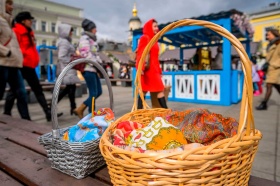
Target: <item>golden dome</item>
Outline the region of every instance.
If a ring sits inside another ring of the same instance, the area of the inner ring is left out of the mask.
[[[134,3],[134,7],[132,11],[133,17],[136,17],[137,16],[137,12],[138,12],[136,7],[136,3]]]

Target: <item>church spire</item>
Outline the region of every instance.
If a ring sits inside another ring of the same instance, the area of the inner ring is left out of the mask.
[[[132,11],[133,17],[136,17],[137,15],[137,11],[138,13],[136,6],[136,1],[134,4],[134,7]]]

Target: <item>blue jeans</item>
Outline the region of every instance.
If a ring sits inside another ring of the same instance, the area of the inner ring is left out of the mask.
[[[6,85],[6,83],[9,83],[11,91],[12,91],[14,95],[16,95],[17,100],[17,104],[18,110],[20,114],[22,119],[25,119],[30,120],[30,117],[27,104],[27,92],[26,92],[24,83],[22,75],[19,69],[19,68],[10,67],[0,66],[0,99],[2,99],[5,91]]]
[[[255,91],[259,90],[257,82],[253,82],[253,90]]]
[[[92,97],[96,98],[94,99],[96,100],[102,93],[102,89],[100,80],[97,74],[98,73],[86,71],[83,74],[83,76],[86,82],[89,92],[89,96],[84,102],[85,105],[88,106],[89,113],[93,112],[92,111]],[[94,106],[95,107],[95,104],[94,102]],[[94,110],[96,109],[94,108]]]

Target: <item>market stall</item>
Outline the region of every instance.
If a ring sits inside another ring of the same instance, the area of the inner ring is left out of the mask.
[[[172,30],[166,33],[158,42],[174,46],[179,49],[180,65],[184,64],[184,50],[190,49],[205,50],[200,53],[203,53],[211,59],[211,53],[208,47],[217,46],[222,46],[222,70],[210,70],[209,67],[211,62],[204,59],[204,64],[200,64],[195,70],[168,72],[163,72],[163,80],[165,85],[170,85],[172,88],[168,97],[170,101],[176,101],[197,103],[223,105],[227,106],[240,101],[242,97],[243,75],[242,71],[232,70],[231,65],[231,45],[228,39],[225,38],[216,33],[211,30],[201,26],[183,26]],[[249,56],[250,56],[250,42],[254,32],[246,15],[239,11],[235,10],[230,10],[204,16],[191,18],[191,19],[206,20],[219,25],[225,28],[229,31],[243,43]],[[138,40],[142,34],[142,29],[138,29],[133,32],[133,51],[137,48]],[[159,26],[160,30],[170,23],[160,24]],[[204,51],[209,50],[209,53]]]

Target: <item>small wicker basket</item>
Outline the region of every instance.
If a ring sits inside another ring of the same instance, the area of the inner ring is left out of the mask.
[[[143,98],[143,94],[141,86],[141,69],[139,67],[136,75],[134,104],[131,112],[126,114],[118,119],[108,127],[100,140],[100,146],[101,152],[107,163],[111,180],[114,185],[199,185],[210,186],[214,185],[241,186],[248,185],[253,161],[257,150],[259,141],[262,136],[259,130],[255,130],[253,115],[252,96],[253,98],[251,71],[251,65],[247,55],[241,43],[232,34],[222,27],[211,22],[198,20],[186,19],[169,24],[153,37],[145,49],[138,66],[142,66],[143,62],[151,48],[160,37],[166,32],[177,27],[191,25],[197,25],[206,27],[216,32],[230,40],[230,41],[237,51],[241,59],[245,77],[238,130],[238,134],[231,138],[225,139],[208,146],[201,147],[188,151],[168,153],[166,154],[156,152],[152,153],[140,153],[123,150],[113,145],[110,139],[111,133],[119,122],[127,120],[136,121],[147,125],[153,118],[153,116],[161,115],[162,116],[171,110],[167,109],[150,109]],[[137,110],[137,97],[138,93],[143,101],[144,109]]]
[[[106,81],[109,93],[110,99],[110,107],[113,111],[113,94],[111,84],[108,76],[104,69],[97,63],[87,59],[78,59],[68,64],[63,70],[59,76],[56,82],[53,93],[52,104],[51,113],[52,111],[52,125],[53,129],[52,132],[43,135],[38,138],[40,144],[43,145],[47,152],[47,156],[51,162],[51,167],[69,175],[79,179],[83,178],[90,174],[99,168],[105,165],[105,162],[100,152],[99,147],[99,139],[94,141],[84,142],[70,142],[62,140],[61,139],[64,133],[69,127],[61,129],[59,129],[57,117],[57,104],[59,89],[62,82],[63,78],[70,69],[77,64],[82,63],[90,63],[94,66],[101,72],[104,77]]]

